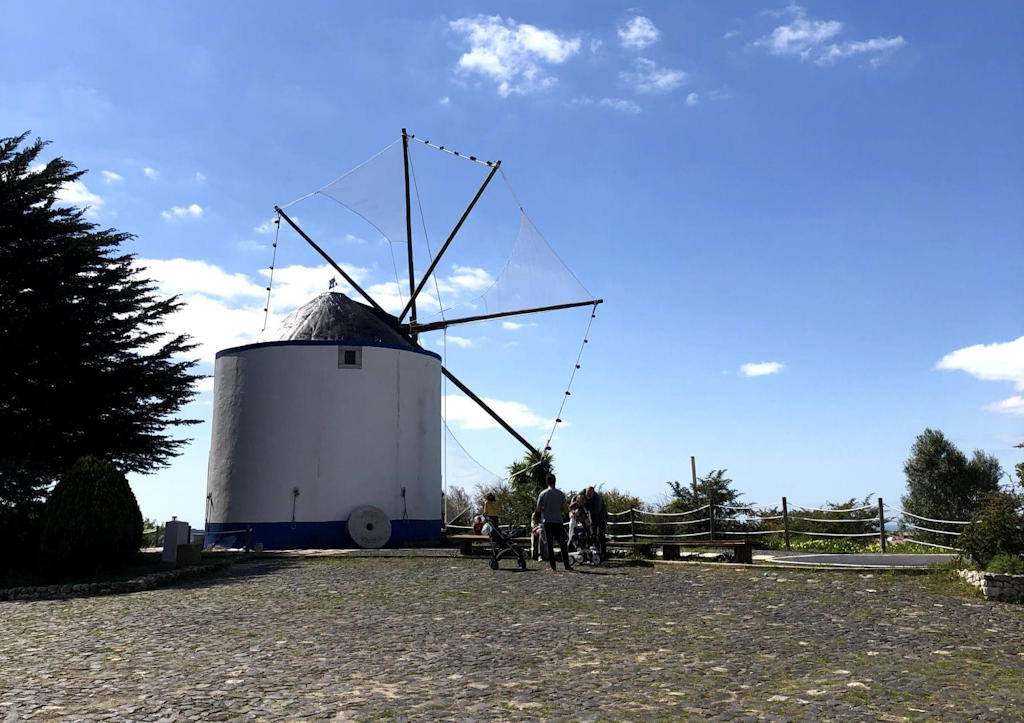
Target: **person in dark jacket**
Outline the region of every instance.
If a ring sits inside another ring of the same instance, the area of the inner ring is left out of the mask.
[[[591,520],[597,540],[600,555],[602,560],[607,559],[607,545],[606,532],[608,521],[608,511],[602,496],[595,490],[594,486],[589,486],[585,493],[585,506],[590,515]]]

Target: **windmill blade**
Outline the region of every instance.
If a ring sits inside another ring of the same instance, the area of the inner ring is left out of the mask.
[[[416,324],[412,329],[417,333],[439,330],[454,325],[506,317],[573,308],[591,305],[596,306],[603,303],[603,299],[592,299],[592,300],[510,311],[452,319],[424,324]]]
[[[477,395],[473,392],[462,382],[450,372],[447,368],[442,365],[441,370],[443,374],[465,394],[475,402],[490,416],[501,426],[522,444],[532,453],[540,457],[541,453],[532,445]]]
[[[454,227],[417,286],[412,292],[410,298],[405,307],[399,315],[399,321],[403,320],[408,312],[414,308],[415,301],[434,271],[439,262],[493,177],[500,167],[501,160],[495,161],[488,175]]]
[[[384,309],[364,290],[360,287],[352,277],[348,274],[318,245],[289,217],[279,207],[275,205],[275,211],[317,252],[338,272],[353,289],[366,299],[369,304],[379,312],[386,313]]]

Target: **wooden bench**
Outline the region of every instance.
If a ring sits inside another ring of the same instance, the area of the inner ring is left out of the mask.
[[[716,548],[728,548],[733,550],[734,561],[738,563],[753,564],[753,544],[745,540],[652,540],[624,541],[608,540],[608,547],[629,547],[648,555],[653,554],[653,548],[658,547],[662,548],[662,556],[664,560],[680,560],[680,548],[685,547]]]
[[[446,539],[457,543],[461,555],[468,555],[472,554],[472,549],[474,545],[490,545],[490,538],[486,535],[464,534],[458,534],[456,535],[448,535]],[[511,541],[528,549],[530,545],[530,537],[514,537]]]

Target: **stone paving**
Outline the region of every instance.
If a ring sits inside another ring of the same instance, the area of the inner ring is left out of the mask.
[[[553,573],[544,568],[488,570],[485,558],[342,558],[257,560],[232,566],[220,574],[162,588],[108,596],[0,603],[0,720],[470,720],[1021,720],[1024,713],[1024,606],[986,601],[958,583],[937,583],[934,576],[717,565],[612,563],[607,567]]]

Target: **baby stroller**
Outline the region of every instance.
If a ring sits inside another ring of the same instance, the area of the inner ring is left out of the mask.
[[[586,564],[594,566],[599,566],[601,562],[600,553],[594,535],[589,534],[588,529],[581,525],[575,531],[575,533],[569,544],[570,549],[569,556],[573,564]]]
[[[489,565],[492,570],[499,570],[499,561],[505,557],[515,557],[520,569],[526,570],[527,564],[526,555],[520,546],[514,542],[514,538],[521,536],[526,530],[522,527],[516,528],[504,534],[497,526],[492,524],[481,516],[474,521],[474,529],[488,536],[491,544],[491,553]]]

